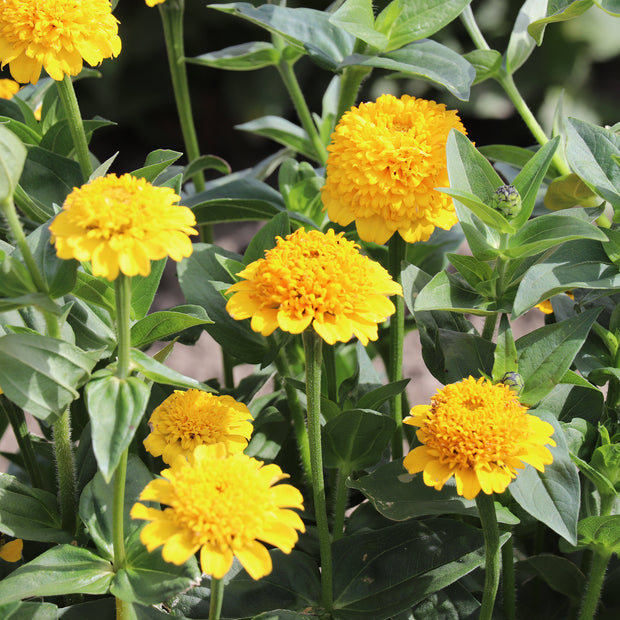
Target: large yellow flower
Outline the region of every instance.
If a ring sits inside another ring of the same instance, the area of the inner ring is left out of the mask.
[[[140,500],[159,502],[168,506],[162,511],[137,503],[131,510],[132,518],[151,521],[141,531],[141,539],[150,552],[163,544],[162,555],[165,561],[180,565],[200,549],[200,561],[203,572],[219,579],[226,574],[235,555],[253,579],[258,579],[272,571],[270,555],[262,542],[275,546],[289,554],[298,539],[298,531],[306,531],[301,517],[289,508],[303,509],[302,494],[292,485],[275,483],[287,477],[275,463],[267,465],[242,453],[228,456],[223,444],[203,445],[197,447],[188,459],[178,455],[170,468],[162,472],[163,477],[150,482],[140,495]]]
[[[154,456],[162,456],[163,461],[170,465],[177,455],[189,455],[198,445],[205,444],[223,443],[229,454],[242,452],[247,445],[253,429],[251,421],[252,416],[245,404],[239,402],[229,396],[219,396],[193,388],[185,392],[177,390],[154,410],[149,421],[152,426],[152,431],[144,441],[145,448]]]
[[[0,79],[0,98],[3,99],[10,100],[20,89],[20,85],[16,82],[12,80],[8,79]]]
[[[326,170],[326,181],[321,195],[330,219],[344,226],[355,221],[360,239],[383,244],[397,231],[409,243],[428,240],[435,227],[450,229],[457,221],[452,199],[434,188],[449,186],[446,164],[446,142],[451,128],[466,132],[456,112],[446,110],[445,105],[405,95],[399,99],[391,95],[383,95],[375,102],[365,103],[351,109],[342,116],[332,136]]]
[[[494,384],[483,378],[476,380],[470,377],[462,382],[448,385],[436,393],[429,405],[414,406],[405,423],[419,427],[416,435],[423,445],[415,448],[404,458],[404,465],[410,474],[422,472],[425,484],[440,490],[449,478],[455,477],[458,494],[472,500],[481,490],[487,494],[503,492],[525,463],[529,463],[541,472],[554,459],[546,445],[555,446],[555,442],[550,438],[554,430],[550,424],[529,413],[506,384]]]
[[[175,262],[191,255],[193,246],[188,236],[198,234],[194,228],[195,217],[190,209],[174,204],[180,199],[171,188],[154,186],[127,173],[119,177],[111,174],[95,179],[72,192],[66,199],[62,210],[49,227],[59,258],[91,261],[93,275],[113,280],[118,277],[119,271],[128,276],[140,275],[147,276],[150,272],[150,261],[170,256]]]
[[[99,64],[103,59],[118,55],[121,50],[121,41],[118,35],[118,20],[111,14],[111,4],[109,0],[91,0],[87,2],[78,0],[0,0],[0,60],[3,66],[9,64],[12,77],[19,82],[37,83],[42,67],[55,80],[60,81],[67,75],[76,75],[81,71],[84,60],[92,66]]]
[[[251,329],[267,336],[277,328],[296,334],[311,326],[329,345],[339,341],[346,342],[354,335],[365,345],[371,340],[377,340],[377,324],[395,312],[394,305],[386,296],[402,294],[402,290],[383,267],[360,253],[356,244],[330,229],[327,233],[299,229],[284,239],[278,237],[276,247],[266,252],[264,258],[253,262],[237,275],[244,279],[227,289],[234,293],[225,307],[232,317],[239,320],[251,317]]]

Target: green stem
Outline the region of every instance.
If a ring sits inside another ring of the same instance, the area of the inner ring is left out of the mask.
[[[503,67],[494,77],[502,87],[515,107],[515,108],[530,130],[532,134],[542,147],[549,139],[517,88],[512,76]],[[481,33],[474,16],[470,4],[461,12],[461,19],[471,38],[477,48],[483,50],[487,50],[491,49]],[[569,174],[571,170],[560,154],[557,151],[553,158],[554,164],[561,175]]]
[[[346,480],[349,474],[349,472],[338,470],[336,480],[336,486],[334,512],[333,533],[333,540],[336,541],[344,535],[345,514],[347,506],[348,494],[348,490],[346,484]]]
[[[285,349],[281,348],[274,361],[280,377],[283,383],[291,416],[299,454],[308,488],[312,488],[312,483],[310,449],[309,440],[304,413],[303,409],[298,396],[297,391],[286,379],[286,377],[292,376]]]
[[[24,462],[25,467],[33,487],[43,489],[44,487],[42,476],[32,443],[30,433],[28,430],[26,421],[23,410],[19,408],[10,401],[4,396],[0,395],[0,408],[5,414],[11,425]]]
[[[131,298],[131,279],[121,273],[115,281],[116,323],[117,321],[117,340],[118,344],[117,353],[117,363],[116,376],[120,379],[124,379],[128,377],[130,364],[130,347],[131,343],[130,332]]]
[[[196,160],[200,157],[200,150],[192,111],[184,46],[184,0],[170,0],[159,5],[162,22],[171,78],[180,125],[189,163]],[[203,171],[198,171],[192,177],[196,193],[204,191],[206,187]],[[213,243],[213,231],[211,225],[202,225],[200,232],[201,241],[208,243]]]
[[[611,556],[611,552],[602,552],[594,550],[591,566],[585,593],[582,601],[582,605],[578,619],[581,620],[591,620],[594,618],[598,605],[604,581],[605,573]]]
[[[56,82],[60,98],[65,111],[76,154],[81,170],[84,181],[88,180],[93,171],[87,140],[79,107],[72,80],[69,75],[65,75],[63,80]]]
[[[391,318],[389,329],[390,335],[389,342],[388,375],[390,383],[402,380],[403,376],[403,352],[405,313],[404,296],[393,296],[392,300],[396,309]],[[391,238],[388,244],[388,270],[394,281],[402,285],[401,265],[406,253],[406,243],[399,234],[395,233]],[[390,398],[390,405],[393,418],[396,424],[396,429],[392,442],[392,458],[395,460],[403,457],[403,439],[402,420],[403,416],[402,403],[402,394],[398,394]]]
[[[227,354],[223,349],[222,351],[222,364],[224,384],[225,387],[230,390],[234,389],[234,364],[231,356]]]
[[[486,317],[481,336],[484,340],[492,341],[495,329],[497,322],[498,314],[493,314]]]
[[[77,491],[73,448],[71,442],[71,431],[70,412],[67,407],[54,424],[53,429],[54,446],[58,480],[60,513],[63,529],[72,533],[76,533],[77,523],[76,519],[77,513]]]
[[[335,344],[324,348],[323,353],[323,357],[326,375],[326,379],[327,395],[328,399],[335,403],[338,403],[338,392],[337,377],[335,355]]]
[[[351,66],[344,69],[341,77],[339,98],[335,122],[337,123],[343,114],[355,105],[361,84],[366,77],[371,73],[372,69],[369,67]],[[363,53],[367,47],[365,43],[358,39],[354,46],[353,53]]]
[[[220,618],[223,599],[224,587],[224,583],[222,580],[211,577],[210,587],[210,603],[209,620],[219,620]]]
[[[503,600],[504,614],[507,620],[516,620],[516,601],[515,580],[514,557],[513,538],[511,536],[502,547],[502,580]]]
[[[319,545],[321,561],[321,583],[322,603],[327,611],[331,611],[333,606],[331,540],[328,523],[327,514],[321,440],[321,415],[320,408],[321,386],[321,350],[322,340],[312,329],[308,329],[303,332],[303,338],[306,361],[306,381],[308,424],[314,504],[319,540]]]
[[[479,620],[491,620],[500,578],[500,555],[499,532],[494,504],[493,496],[480,492],[476,497],[476,502],[483,530],[485,543],[485,582],[482,603]]]
[[[293,103],[300,121],[309,138],[315,152],[316,160],[323,166],[327,160],[327,149],[318,132],[293,68],[293,63],[283,58],[282,57],[277,66],[279,72]]]
[[[114,570],[117,572],[126,566],[126,555],[124,535],[124,502],[128,453],[126,449],[122,454],[114,474],[113,501],[113,528]]]

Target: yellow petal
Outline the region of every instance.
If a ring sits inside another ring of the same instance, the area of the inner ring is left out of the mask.
[[[217,579],[222,579],[230,569],[233,559],[233,555],[230,549],[221,550],[215,547],[205,545],[201,548],[200,555],[200,563],[203,572],[212,576]]]
[[[4,544],[0,546],[0,558],[7,562],[17,562],[22,559],[23,541],[22,539],[15,539]]]
[[[271,558],[266,548],[260,543],[256,541],[251,541],[239,549],[235,550],[235,554],[242,565],[251,577],[256,580],[270,573],[272,569],[272,563]]]

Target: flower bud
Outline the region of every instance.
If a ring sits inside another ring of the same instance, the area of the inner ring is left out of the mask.
[[[501,185],[495,192],[492,197],[490,206],[509,219],[515,217],[521,209],[521,198],[516,188],[512,185]]]
[[[519,373],[515,372],[506,372],[502,378],[501,382],[506,385],[518,396],[520,395],[523,389],[524,385],[524,381],[522,377]]]

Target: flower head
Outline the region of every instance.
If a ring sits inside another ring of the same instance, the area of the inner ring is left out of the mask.
[[[137,503],[131,510],[132,518],[150,521],[141,531],[141,539],[150,552],[163,544],[162,555],[165,561],[180,565],[200,549],[200,561],[203,572],[219,579],[230,569],[235,555],[253,579],[258,579],[272,571],[271,557],[262,542],[278,547],[286,553],[290,552],[298,539],[298,531],[306,531],[301,517],[289,508],[303,509],[301,493],[292,485],[275,483],[287,477],[275,463],[267,465],[242,453],[227,455],[223,444],[199,445],[188,458],[178,456],[170,468],[162,472],[162,478],[151,481],[142,492],[139,499],[145,501],[156,501],[168,506],[162,511]]]
[[[118,20],[111,14],[111,4],[109,0],[92,0],[85,2],[74,0],[1,0],[0,5],[0,59],[3,68],[8,63],[13,78],[22,83],[38,81],[43,67],[53,80],[61,81],[67,75],[76,75],[81,71],[84,60],[92,66],[99,64],[103,59],[118,55],[121,50],[121,41],[118,35]]]
[[[553,459],[551,453],[545,445],[556,446],[550,437],[554,430],[550,424],[533,415],[526,413],[527,409],[506,384],[494,384],[486,379],[469,377],[461,382],[447,385],[436,393],[429,406],[424,405],[412,407],[410,416],[403,422],[418,427],[417,436],[422,445],[415,448],[404,458],[404,467],[412,474],[422,471],[425,484],[440,490],[449,478],[455,476],[457,492],[467,499],[473,499],[481,490],[487,494],[503,492],[525,463],[529,463],[541,472]]]
[[[154,456],[160,456],[169,466],[177,455],[189,455],[197,445],[223,443],[229,454],[242,452],[246,447],[252,431],[251,414],[245,404],[238,402],[230,396],[217,396],[210,393],[194,389],[186,391],[176,391],[154,410],[150,419],[152,430],[144,441],[145,448]]]
[[[0,539],[0,559],[11,563],[20,561],[22,558],[23,540],[19,538],[5,543]]]
[[[455,111],[449,111],[441,104],[405,95],[399,99],[391,95],[383,95],[375,102],[365,103],[351,109],[342,116],[332,136],[326,170],[326,182],[323,189],[322,198],[330,219],[344,226],[354,221],[361,239],[383,244],[397,231],[404,240],[411,243],[428,239],[436,226],[447,230],[457,222],[452,199],[434,188],[449,185],[446,164],[446,142],[451,128],[466,132]]]
[[[244,279],[229,288],[228,292],[234,292],[225,309],[237,320],[251,317],[251,329],[267,336],[278,328],[291,333],[300,333],[310,326],[328,343],[347,342],[354,334],[365,345],[371,340],[377,340],[377,324],[395,312],[394,305],[386,296],[403,294],[400,285],[394,282],[383,267],[360,253],[356,244],[330,229],[327,233],[299,229],[284,239],[278,237],[276,247],[266,252],[265,257],[252,263],[237,275]]]
[[[174,204],[180,199],[171,188],[154,186],[127,173],[119,177],[109,174],[73,190],[66,199],[62,210],[49,227],[59,258],[91,261],[93,275],[113,280],[118,277],[119,271],[128,276],[140,275],[147,276],[150,272],[150,261],[170,256],[175,262],[192,254],[192,245],[188,236],[198,234],[194,228],[195,218],[190,209]]]
[[[551,314],[554,312],[552,304],[550,299],[547,299],[533,306],[545,314]],[[567,297],[574,300],[574,294],[570,291],[566,291],[565,293]]]
[[[9,79],[0,79],[0,98],[3,99],[9,100],[19,91],[20,87],[18,83],[13,80]]]
[[[153,7],[159,4],[161,4],[166,1],[164,0],[145,0],[147,6],[152,7]]]

